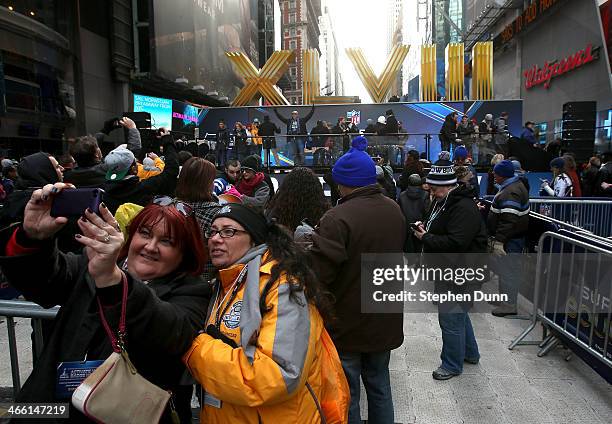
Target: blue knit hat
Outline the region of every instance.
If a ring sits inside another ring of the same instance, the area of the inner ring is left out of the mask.
[[[334,181],[338,184],[348,187],[362,187],[376,183],[376,167],[371,157],[366,153],[367,143],[367,139],[361,135],[353,139],[351,149],[337,160],[332,170],[332,176]]]
[[[502,177],[509,178],[514,177],[514,166],[510,160],[503,160],[494,166],[493,170],[494,174],[495,174]]]
[[[561,157],[556,157],[558,158],[554,158],[550,163],[550,167],[553,168],[564,169],[565,165],[565,160]]]
[[[455,149],[454,154],[454,158],[456,159],[458,158],[467,159],[468,155],[468,153],[467,149],[463,146],[459,146]]]

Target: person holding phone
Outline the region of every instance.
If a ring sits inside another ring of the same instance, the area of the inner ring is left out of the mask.
[[[487,253],[487,238],[486,229],[479,210],[473,199],[472,188],[458,183],[453,165],[450,161],[440,160],[433,165],[426,179],[433,197],[432,205],[424,223],[418,222],[413,225],[414,235],[423,243],[423,253],[460,254],[458,253]],[[464,361],[475,365],[479,362],[480,354],[468,312],[470,305],[453,302],[446,302],[438,307],[438,315],[443,344],[441,355],[441,365],[431,374],[435,380],[447,380],[462,373]],[[436,290],[444,291],[454,289],[447,284],[436,282]],[[439,255],[446,263],[447,257]]]
[[[0,265],[9,283],[22,292],[27,299],[45,307],[60,306],[54,330],[32,372],[17,397],[16,402],[69,402],[70,389],[61,385],[56,369],[78,369],[84,363],[94,369],[112,353],[112,347],[101,322],[98,310],[99,303],[110,324],[118,322],[123,284],[128,284],[126,323],[126,348],[131,360],[141,376],[172,394],[173,402],[182,423],[191,423],[191,386],[186,387],[179,385],[185,371],[181,358],[203,325],[211,293],[209,287],[200,276],[207,257],[198,225],[189,206],[166,197],[157,198],[134,218],[129,226],[126,242],[110,211],[104,204],[100,204],[99,215],[85,209],[77,224],[81,232],[73,236],[85,249],[83,254],[65,254],[57,248],[56,235],[68,221],[67,217],[53,217],[50,210],[60,192],[72,190],[73,186],[57,182],[34,191],[25,209],[23,222],[0,231]],[[71,421],[88,422],[80,412],[70,407]],[[171,422],[171,411],[169,406],[162,417],[162,422]]]
[[[138,175],[138,166],[134,154],[124,144],[112,150],[105,158],[104,162],[107,168],[106,181],[103,188],[105,192],[105,203],[113,214],[121,204],[132,203],[144,206],[148,204],[155,195],[173,195],[176,186],[179,168],[177,148],[171,135],[167,129],[161,129],[159,139],[164,152],[165,165],[163,172],[140,182]]]

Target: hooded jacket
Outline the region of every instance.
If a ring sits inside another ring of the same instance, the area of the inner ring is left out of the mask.
[[[201,422],[212,424],[242,423],[246,424],[271,423],[320,423],[320,418],[313,396],[305,384],[310,384],[315,396],[320,400],[321,390],[321,370],[320,359],[322,346],[320,340],[323,327],[323,321],[315,306],[308,303],[303,292],[295,292],[290,295],[290,288],[284,274],[270,286],[262,305],[259,300],[270,278],[272,269],[277,263],[268,255],[266,245],[260,245],[248,252],[246,256],[230,267],[219,271],[216,299],[211,304],[207,320],[207,327],[218,325],[218,335],[214,337],[207,333],[198,336],[183,358],[190,372],[202,386],[204,394],[204,405],[200,414]],[[234,283],[245,266],[247,270],[245,280],[233,299],[229,296],[226,302],[225,295],[232,290]]]
[[[60,181],[56,171],[46,153],[39,152],[23,158],[17,167],[19,176],[15,185],[15,190],[6,198],[4,206],[0,211],[0,223],[5,226],[23,219],[25,207],[35,189],[40,188],[48,184],[53,184]]]
[[[506,180],[502,183],[499,191],[493,199],[487,220],[487,227],[490,236],[503,243],[515,238],[524,237],[528,229],[529,219],[529,193],[525,185],[518,175]]]
[[[17,227],[10,227],[0,232],[0,265],[10,284],[22,292],[27,299],[47,308],[60,305],[53,332],[46,343],[42,354],[17,397],[17,402],[57,402],[55,383],[58,363],[67,361],[96,360],[105,360],[112,352],[111,344],[102,326],[98,311],[96,296],[100,297],[109,325],[113,328],[117,328],[121,307],[121,285],[98,289],[88,273],[88,261],[86,255],[64,254],[58,250],[53,240],[36,243],[31,241],[36,247],[19,242],[22,247],[30,247],[31,251],[13,256],[6,256],[6,248]],[[127,301],[126,324],[126,347],[132,362],[142,376],[163,389],[175,392],[185,371],[180,358],[188,349],[198,330],[203,325],[211,293],[208,285],[199,277],[180,275],[171,275],[144,283],[131,277],[126,273],[129,288]],[[90,422],[70,404],[70,422]],[[168,412],[162,416],[162,423],[171,422]]]
[[[370,185],[358,189],[339,200],[338,205],[327,211],[321,219],[312,236],[313,245],[309,252],[313,268],[321,281],[337,300],[334,306],[336,319],[333,323],[328,325],[328,330],[339,352],[377,352],[389,350],[399,347],[403,341],[402,314],[366,314],[361,312],[361,253],[399,253],[403,250],[406,233],[405,219],[397,203],[385,196],[378,185]]]

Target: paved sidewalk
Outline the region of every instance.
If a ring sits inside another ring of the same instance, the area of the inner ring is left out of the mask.
[[[510,352],[506,346],[528,325],[527,321],[499,318],[486,314],[470,314],[482,357],[479,365],[465,365],[463,374],[447,381],[435,381],[430,374],[438,367],[442,342],[436,314],[406,314],[404,320],[405,341],[402,347],[392,352],[391,365],[391,379],[397,423],[440,424],[467,423],[541,424],[548,423],[612,423],[612,387],[578,358],[565,361],[566,351],[558,348],[542,358],[537,357],[538,346],[519,346]],[[365,393],[362,389],[362,418],[366,419]],[[537,328],[526,338],[532,340],[541,335],[541,330]]]
[[[577,357],[565,362],[565,352],[558,348],[543,358],[537,358],[537,346],[520,346],[510,352],[506,346],[527,325],[526,321],[498,318],[483,314],[472,314],[472,320],[482,356],[479,366],[466,364],[463,375],[447,381],[434,381],[430,374],[439,364],[441,337],[436,314],[407,314],[404,321],[405,339],[403,346],[392,352],[391,371],[394,402],[396,409],[396,422],[425,424],[484,423],[525,424],[612,423],[612,385],[608,384]],[[18,318],[17,333],[22,382],[26,379],[32,365],[29,320]],[[11,378],[6,323],[0,325],[0,387],[11,387]],[[366,394],[362,393],[362,417],[367,419]],[[0,396],[10,395],[11,390],[2,389]],[[532,338],[541,334],[539,330],[534,330]]]

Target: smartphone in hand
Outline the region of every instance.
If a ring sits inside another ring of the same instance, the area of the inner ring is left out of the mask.
[[[91,209],[94,213],[99,214],[99,207],[103,200],[104,189],[96,188],[79,188],[75,189],[64,189],[54,197],[50,213],[51,217],[80,217],[87,208]]]

